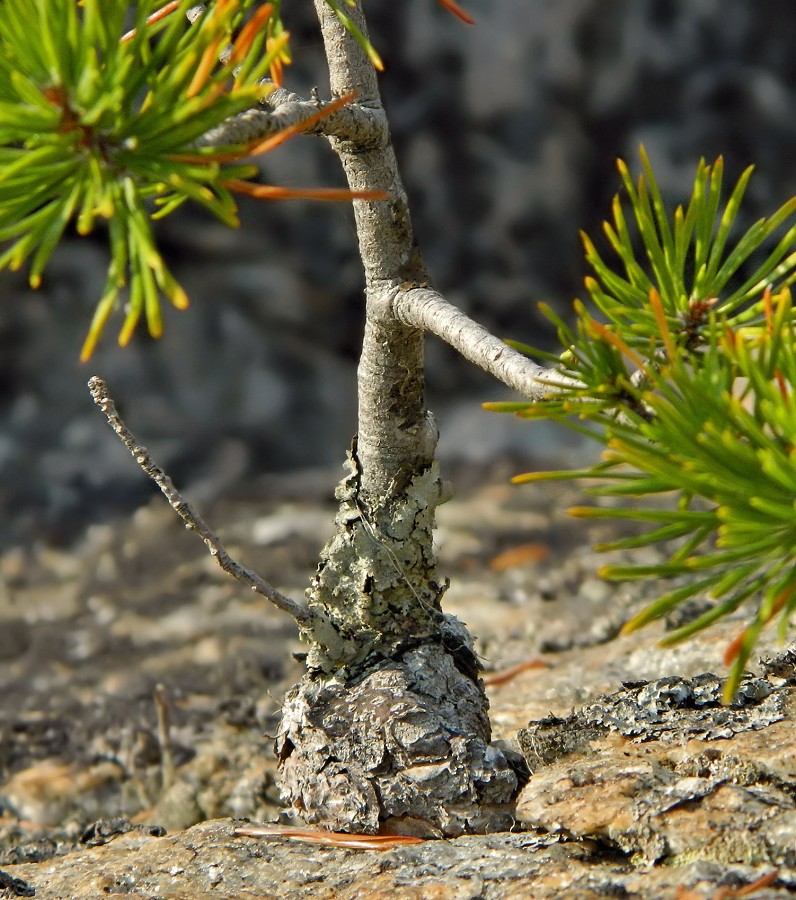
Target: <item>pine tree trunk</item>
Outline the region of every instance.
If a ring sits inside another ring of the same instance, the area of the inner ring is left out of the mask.
[[[366,280],[366,326],[358,374],[359,408],[358,434],[347,460],[348,474],[338,488],[337,531],[325,548],[308,596],[316,623],[304,631],[309,646],[307,675],[286,697],[278,742],[283,797],[306,821],[336,830],[375,832],[383,825],[397,831],[447,836],[502,828],[511,822],[509,805],[517,790],[517,776],[502,753],[491,745],[488,706],[470,636],[463,625],[440,609],[445,586],[439,579],[433,541],[435,510],[443,495],[435,456],[437,431],[424,402],[423,331],[401,323],[392,312],[396,295],[427,283],[423,262],[413,242],[410,218],[371,62],[325,0],[315,0],[329,63],[332,94],[357,93],[357,103],[383,118],[380,140],[361,143],[331,139],[353,190],[387,190],[391,200],[377,203],[355,202],[358,236]],[[367,28],[359,5],[344,8],[364,34]]]

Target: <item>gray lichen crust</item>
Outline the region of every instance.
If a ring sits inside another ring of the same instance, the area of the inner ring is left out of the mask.
[[[360,469],[354,452],[350,453],[347,464],[348,473],[336,490],[340,502],[335,533],[321,553],[321,561],[308,593],[310,610],[316,614],[315,625],[308,634],[311,645],[307,660],[309,671],[349,674],[359,671],[369,657],[385,658],[439,634],[442,621],[441,598],[446,586],[438,583],[433,542],[435,511],[440,499],[441,488],[436,463],[414,478],[393,502],[373,511],[360,493]]]
[[[683,743],[692,738],[711,740],[726,739],[746,730],[763,728],[782,719],[785,697],[764,678],[745,676],[732,703],[728,707],[721,704],[723,680],[714,674],[706,673],[692,679],[670,676],[653,681],[626,685],[622,691],[598,699],[563,719],[551,717],[531,723],[518,734],[519,744],[532,771],[571,753],[586,753],[591,743],[613,731],[635,742],[658,740],[671,743]]]

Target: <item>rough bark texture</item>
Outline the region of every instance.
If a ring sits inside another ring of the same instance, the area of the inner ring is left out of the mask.
[[[423,836],[449,836],[507,828],[512,825],[512,812],[507,806],[515,791],[517,777],[498,750],[489,746],[490,728],[482,692],[471,673],[460,671],[456,655],[472,660],[470,648],[463,646],[457,655],[443,645],[428,643],[369,669],[360,681],[342,683],[329,679],[307,679],[287,697],[282,715],[301,730],[301,756],[283,739],[280,745],[287,754],[282,767],[283,786],[306,821],[338,830],[377,832],[382,822],[389,830]]]
[[[245,144],[276,133],[281,130],[302,124],[319,110],[320,104],[313,100],[305,100],[282,88],[276,88],[262,102],[262,106],[248,110],[227,120],[223,124],[208,132],[197,142],[197,146],[219,146],[233,144]],[[359,146],[384,145],[386,123],[383,111],[350,104],[329,114],[318,122],[306,128],[305,133],[339,137],[355,141]]]
[[[308,597],[314,623],[303,630],[309,643],[308,673],[287,697],[276,747],[282,764],[282,797],[308,821],[338,830],[376,832],[384,821],[396,830],[448,836],[503,827],[510,821],[504,808],[516,792],[518,779],[503,753],[491,746],[488,706],[470,637],[462,624],[441,612],[442,593],[433,545],[434,513],[443,493],[435,461],[437,430],[424,402],[423,330],[397,320],[392,306],[400,287],[426,284],[424,265],[413,243],[409,211],[385,121],[380,143],[330,137],[353,190],[384,190],[391,196],[387,202],[354,204],[360,250],[366,277],[366,325],[358,377],[359,403],[358,435],[349,457],[349,472],[336,493],[340,502],[336,533],[326,546]],[[358,104],[384,118],[374,70],[367,57],[324,0],[316,0],[334,95],[356,92]],[[359,6],[345,9],[364,33],[365,21]]]

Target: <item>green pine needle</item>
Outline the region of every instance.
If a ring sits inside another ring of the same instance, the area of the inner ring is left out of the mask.
[[[692,597],[706,595],[714,601],[712,608],[664,639],[667,644],[683,640],[742,607],[750,609],[748,623],[725,655],[730,671],[724,700],[730,701],[763,627],[778,617],[782,635],[796,603],[796,325],[789,287],[796,279],[796,197],[737,237],[736,222],[753,169],[746,169],[722,205],[723,162],[699,163],[690,200],[669,214],[643,147],[641,175],[634,183],[624,162],[618,164],[625,197],[616,197],[605,233],[613,260],[583,234],[586,258],[594,273],[585,281],[595,309],[576,303],[574,329],[542,307],[557,329],[563,350],[554,368],[577,386],[558,387],[543,401],[501,407],[525,418],[550,418],[581,432],[605,447],[602,461],[588,469],[528,474],[515,478],[516,483],[555,479],[588,479],[594,495],[632,499],[633,506],[581,507],[570,512],[581,517],[651,522],[652,530],[601,545],[598,549],[632,551],[665,541],[669,558],[657,564],[605,566],[601,572],[606,578],[673,580],[675,585],[624,627],[628,632],[663,616]],[[676,500],[672,508],[660,509],[661,493]]]
[[[18,269],[28,263],[30,284],[38,287],[47,261],[71,221],[82,236],[101,223],[107,223],[112,259],[107,284],[83,348],[82,359],[89,358],[125,287],[130,295],[119,341],[126,344],[142,316],[152,336],[162,332],[161,295],[182,309],[188,301],[158,253],[152,230],[153,214],[167,214],[188,198],[200,203],[229,225],[237,225],[236,206],[223,180],[251,176],[252,167],[218,165],[210,152],[205,163],[179,161],[201,135],[257,103],[265,94],[260,82],[274,63],[274,54],[263,52],[265,33],[256,34],[229,64],[217,61],[219,52],[237,33],[256,0],[236,0],[212,5],[193,26],[185,18],[192,0],[184,0],[167,17],[148,22],[161,0],[143,0],[135,5],[135,32],[123,38],[131,5],[124,0],[6,0],[0,20],[0,240],[14,241],[0,256],[0,267]],[[278,18],[273,13],[267,27],[279,30]]]

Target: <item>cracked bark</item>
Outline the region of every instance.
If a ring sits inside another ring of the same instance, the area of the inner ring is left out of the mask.
[[[328,60],[333,96],[357,91],[357,104],[382,125],[378,142],[353,138],[329,135],[352,190],[383,190],[391,199],[379,203],[354,202],[359,244],[366,280],[366,324],[358,376],[358,434],[348,458],[347,473],[336,494],[340,502],[336,532],[323,551],[318,571],[307,594],[313,623],[302,628],[309,646],[307,675],[287,696],[277,742],[283,798],[309,822],[336,830],[375,832],[385,824],[395,831],[446,836],[504,828],[512,822],[509,805],[517,790],[517,775],[501,751],[491,745],[488,707],[471,638],[463,624],[442,612],[441,601],[445,586],[439,578],[433,544],[434,517],[443,493],[435,458],[437,430],[424,402],[423,345],[425,324],[396,316],[395,300],[401,290],[427,287],[428,277],[413,239],[409,209],[390,140],[375,73],[367,57],[324,0],[315,0]],[[346,11],[366,34],[360,3]]]

